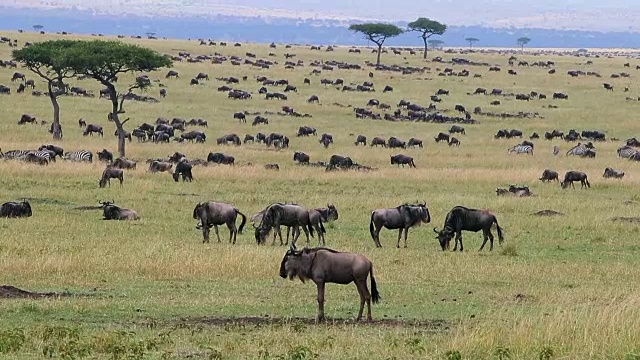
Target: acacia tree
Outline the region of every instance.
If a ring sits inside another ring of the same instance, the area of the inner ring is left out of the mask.
[[[521,37],[517,39],[517,43],[520,45],[522,50],[523,50],[525,45],[529,43],[532,40],[528,37]]]
[[[428,52],[428,40],[431,36],[436,35],[443,35],[448,26],[437,21],[422,17],[408,24],[409,31],[420,32],[424,43],[424,51],[423,58],[426,59]]]
[[[40,31],[44,28],[44,26],[39,24],[36,24],[32,26],[34,30],[39,32]]]
[[[119,74],[138,72],[149,72],[173,65],[171,60],[153,50],[135,45],[114,41],[93,40],[95,41],[82,41],[76,46],[66,52],[65,63],[78,74],[82,74],[99,82],[108,90],[112,105],[111,118],[115,124],[118,136],[118,152],[121,157],[125,157],[125,132],[123,126],[128,120],[121,121],[118,115],[121,111],[121,105],[133,89],[145,89],[151,86],[151,82],[147,77],[138,76],[134,84],[128,86],[128,92],[121,95],[123,99],[120,103],[117,90],[114,84]]]
[[[444,41],[438,39],[428,40],[428,44],[432,49],[436,48],[441,47],[444,45]]]
[[[15,61],[19,62],[28,69],[38,75],[47,82],[48,90],[48,94],[53,107],[53,123],[51,128],[51,132],[54,140],[62,139],[62,129],[60,123],[60,107],[56,98],[67,93],[68,86],[64,81],[77,75],[64,61],[65,53],[74,46],[78,44],[78,41],[66,40],[54,40],[32,44],[34,45],[13,51],[12,56]]]
[[[479,41],[479,39],[478,38],[470,37],[469,37],[465,39],[465,40],[470,43],[469,44],[470,48],[471,48],[473,44]]]
[[[403,30],[396,26],[397,25],[382,23],[366,23],[362,24],[354,24],[350,25],[349,30],[363,34],[364,38],[375,43],[378,47],[377,56],[377,65],[381,64],[380,63],[381,50],[386,38],[395,37],[403,33]]]

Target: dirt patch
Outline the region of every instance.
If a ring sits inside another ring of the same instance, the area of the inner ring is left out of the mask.
[[[552,210],[545,209],[547,210],[542,210],[532,214],[534,216],[561,216],[565,215],[563,213]]]
[[[91,210],[97,210],[102,209],[102,206],[79,206],[72,208],[75,210],[80,210],[84,211]]]
[[[72,294],[67,292],[59,293],[50,292],[48,293],[44,293],[32,292],[8,285],[2,285],[0,288],[0,299],[24,299],[28,298],[30,299],[45,298],[62,297],[67,296],[71,296]]]
[[[616,221],[632,223],[640,223],[640,217],[614,217],[610,219],[612,220],[610,221]]]
[[[192,325],[201,325],[221,327],[230,326],[242,326],[251,325],[255,326],[290,325],[332,325],[336,326],[347,325],[373,326],[380,327],[417,327],[436,332],[447,331],[450,329],[450,323],[444,320],[413,320],[391,319],[376,319],[372,321],[362,321],[358,322],[353,319],[329,319],[320,323],[316,323],[314,318],[310,318],[294,317],[290,318],[268,317],[209,317],[187,318],[180,318],[177,325],[180,327]]]

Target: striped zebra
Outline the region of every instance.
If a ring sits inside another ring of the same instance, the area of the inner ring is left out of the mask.
[[[624,146],[616,150],[619,157],[627,159],[629,159],[635,154],[639,151],[630,146]]]
[[[11,150],[9,151],[4,153],[3,155],[3,159],[6,160],[22,160],[33,150]]]
[[[52,161],[55,162],[55,154],[53,151],[47,150],[32,150],[34,151],[29,151],[25,156],[25,157],[31,154],[37,158],[38,159],[44,159],[48,163]]]
[[[566,156],[571,155],[573,155],[583,157],[595,157],[595,153],[596,154],[594,150],[590,149],[586,146],[584,144],[578,143],[579,144],[575,146],[568,151],[567,150]]]
[[[93,154],[89,151],[83,150],[79,150],[81,151],[70,152],[66,152],[63,157],[64,160],[68,160],[76,162],[92,162],[93,156]]]
[[[525,145],[519,144],[508,149],[508,154],[512,154],[510,153],[514,152],[517,154],[528,154],[533,155],[533,147],[530,145]]]

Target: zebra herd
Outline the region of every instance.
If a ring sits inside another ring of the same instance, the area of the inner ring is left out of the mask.
[[[36,163],[42,165],[47,165],[51,162],[56,162],[56,157],[60,157],[61,159],[76,162],[93,162],[93,155],[90,151],[84,150],[62,153],[58,153],[52,150],[48,149],[46,145],[42,145],[38,150],[11,150],[4,153],[0,150],[0,157],[5,160],[15,160]]]

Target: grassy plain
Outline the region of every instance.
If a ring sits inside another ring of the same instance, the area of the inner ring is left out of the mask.
[[[472,77],[438,77],[436,69],[452,65],[421,61],[421,56],[383,54],[383,63],[432,67],[420,76],[373,71],[377,93],[345,93],[320,85],[320,78],[343,78],[346,82],[363,83],[369,71],[335,71],[312,76],[310,66],[284,70],[284,53],[294,53],[308,65],[313,59],[338,60],[361,64],[375,58],[371,53],[349,54],[344,46],[330,52],[250,44],[222,47],[199,46],[197,41],[128,40],[172,55],[183,49],[195,55],[218,53],[242,56],[248,51],[281,63],[267,71],[248,66],[174,63],[181,79],[164,79],[165,70],[150,75],[165,84],[169,95],[158,104],[125,103],[131,126],[163,117],[202,118],[209,121],[207,145],[127,143],[127,157],[139,160],[139,169],[126,172],[124,187],[97,188],[103,164],[56,163],[45,167],[0,161],[1,201],[30,198],[35,216],[27,219],[0,219],[0,282],[35,291],[66,291],[78,295],[49,299],[1,299],[0,350],[6,357],[27,359],[44,355],[98,358],[290,358],[355,359],[462,358],[565,359],[640,358],[640,314],[638,225],[610,221],[615,216],[640,216],[640,165],[615,157],[621,141],[598,142],[596,159],[564,157],[570,145],[562,141],[536,140],[535,156],[507,155],[506,149],[520,140],[493,140],[498,128],[517,128],[526,133],[594,129],[623,140],[639,133],[636,116],[640,103],[625,100],[625,96],[639,97],[635,66],[623,69],[624,58],[592,57],[593,65],[584,65],[587,59],[570,56],[518,54],[519,60],[555,60],[555,76],[540,68],[516,68],[518,76],[506,75],[508,54],[430,54],[448,60],[456,56],[503,66],[502,73],[488,73],[488,67],[452,66],[455,70],[469,69]],[[373,308],[375,324],[352,323],[358,303],[355,286],[328,285],[326,299],[327,323],[315,325],[315,286],[281,279],[277,274],[285,247],[256,246],[250,226],[234,247],[226,243],[227,229],[221,229],[222,243],[203,244],[191,215],[196,201],[215,200],[232,203],[249,216],[273,201],[294,201],[312,208],[334,203],[341,218],[328,226],[328,247],[361,253],[372,259],[383,302]],[[395,106],[401,98],[424,105],[439,87],[452,91],[437,107],[452,110],[455,104],[503,112],[538,111],[545,118],[511,119],[476,116],[480,124],[467,126],[458,149],[433,142],[433,136],[451,125],[356,119],[351,108],[340,108],[333,103],[363,107],[371,97]],[[106,100],[66,97],[60,100],[65,151],[115,149],[112,125],[105,120],[110,105]],[[441,252],[431,229],[442,226],[447,211],[455,205],[491,209],[505,230],[506,242],[502,248],[478,253],[481,234],[464,233],[467,252]],[[35,148],[51,141],[45,125],[15,125],[22,113],[51,120],[50,100],[14,93],[0,97],[0,145],[2,150]],[[408,249],[395,249],[396,231],[382,230],[383,249],[376,249],[368,232],[370,210],[416,200],[427,200],[433,223],[410,231]],[[179,150],[191,158],[205,158],[209,151],[222,151],[235,157],[237,166],[195,167],[193,183],[174,183],[169,175],[146,173],[144,159],[168,155]],[[388,163],[395,150],[355,147],[349,134],[424,139],[426,148],[400,151],[414,157],[417,169],[399,169]],[[282,132],[292,138],[289,150],[275,151],[258,144],[236,147],[215,146],[215,137],[231,133]],[[299,150],[309,153],[313,161],[327,161],[332,154],[349,155],[359,163],[380,168],[374,172],[331,172],[294,165],[291,154]],[[562,190],[558,184],[541,184],[537,179],[545,168],[586,171],[592,186],[590,190]],[[257,94],[256,75],[287,79],[300,90],[285,102],[268,101]],[[107,199],[138,211],[142,219],[136,222],[102,222],[100,212],[74,209]],[[256,127],[232,120],[235,111],[277,111],[286,104],[314,118],[269,116],[269,125]],[[499,107],[489,107],[492,96],[466,95],[477,87],[502,88],[507,93],[544,92],[550,99],[525,102],[503,97]],[[223,84],[214,77],[248,75],[237,87],[255,93],[250,101],[232,101],[215,89]],[[334,134],[335,144],[325,150],[316,139],[293,136],[301,124]],[[495,197],[495,188],[514,183],[529,185],[535,196],[528,198]],[[80,118],[105,126],[105,138],[83,137],[76,121]],[[604,167],[620,168],[627,173],[622,181],[602,179]],[[201,86],[188,86],[188,80],[202,71],[212,78]],[[568,77],[566,70],[598,71],[603,77]],[[11,33],[20,43],[56,37]],[[547,208],[566,215],[547,219],[530,215]],[[75,85],[98,92],[101,86],[92,80],[71,81]],[[0,68],[0,84],[10,85],[12,70]],[[568,93],[568,101],[550,100],[554,90]],[[631,72],[631,79],[609,79],[610,73]],[[305,103],[311,94],[320,96],[321,106]],[[279,173],[263,169],[265,163],[279,163]],[[9,59],[11,47],[0,47],[0,59]],[[37,81],[37,88],[44,91],[46,86],[26,70],[18,69]],[[616,85],[613,93],[601,88],[604,81]],[[394,93],[380,93],[384,85],[394,86]],[[560,156],[552,156],[553,144],[563,149]],[[303,85],[304,76],[312,79],[312,86]],[[121,86],[134,76],[121,77]]]

